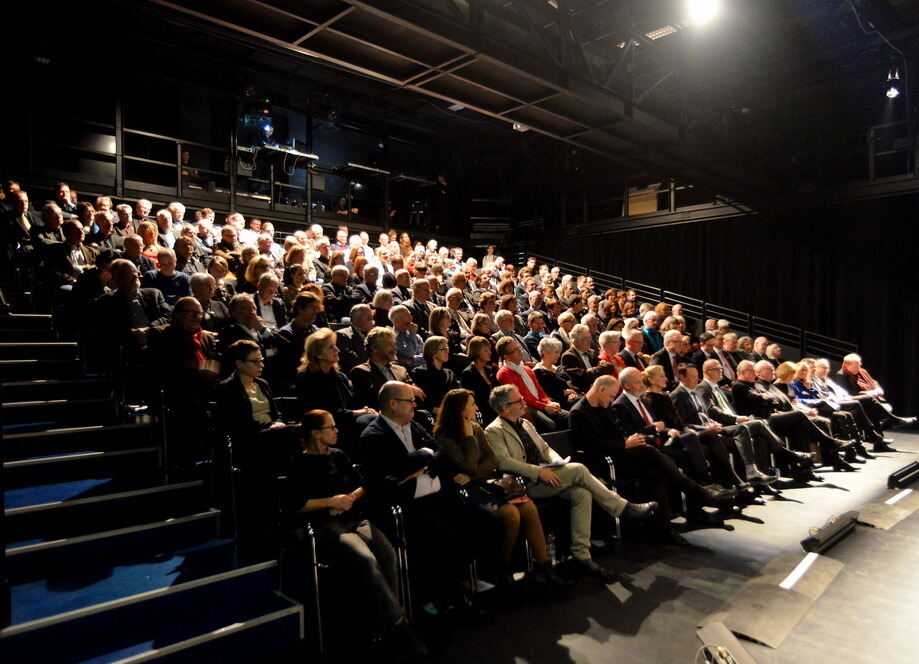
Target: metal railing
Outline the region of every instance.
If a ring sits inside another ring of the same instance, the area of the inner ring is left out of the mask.
[[[709,318],[728,319],[735,331],[754,337],[764,336],[775,342],[797,349],[801,357],[809,355],[824,356],[832,359],[858,352],[858,344],[831,337],[739,310],[708,302],[701,299],[665,289],[552,258],[522,250],[512,254],[517,260],[517,264],[523,264],[529,256],[535,258],[538,264],[557,266],[566,274],[592,276],[595,284],[604,290],[611,288],[622,290],[634,289],[640,300],[673,304],[682,304],[686,315],[703,321]]]

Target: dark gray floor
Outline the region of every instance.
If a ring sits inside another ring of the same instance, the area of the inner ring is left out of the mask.
[[[619,551],[596,557],[608,567],[628,573],[632,582],[608,586],[583,578],[572,588],[567,599],[537,601],[511,609],[501,609],[492,624],[460,626],[445,650],[431,659],[437,662],[477,662],[522,663],[591,662],[691,664],[700,643],[695,634],[697,622],[725,605],[739,587],[781,551],[801,551],[799,543],[811,527],[822,525],[829,516],[850,510],[884,495],[889,473],[919,458],[919,434],[893,431],[899,452],[885,454],[861,466],[857,473],[825,473],[825,484],[785,491],[782,499],[746,509],[745,515],[763,522],[732,520],[736,531],[704,530],[686,534],[694,548],[654,547],[634,541],[624,541]],[[760,664],[808,662],[910,664],[919,661],[919,513],[914,513],[889,531],[861,527],[827,554],[846,566],[777,650],[741,641]]]

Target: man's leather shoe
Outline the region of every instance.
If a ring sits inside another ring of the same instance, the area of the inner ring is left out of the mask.
[[[799,463],[803,466],[813,466],[813,461],[815,457],[814,453],[802,452],[793,452],[797,458]]]
[[[854,472],[856,471],[856,468],[852,466],[842,459],[838,458],[832,462],[832,466],[835,471]]]
[[[776,476],[763,473],[757,469],[751,473],[747,472],[747,478],[750,484],[757,485],[767,485],[775,483],[779,478]]]
[[[629,502],[621,514],[621,518],[637,521],[642,521],[650,519],[653,515],[658,506],[657,502],[652,501],[645,503],[635,503]]]
[[[905,417],[893,416],[893,426],[910,426],[916,423],[917,419],[916,417],[912,416]]]
[[[710,513],[703,510],[698,510],[687,515],[687,523],[707,527],[719,527],[723,525],[723,519],[717,514]]]
[[[614,583],[618,578],[616,574],[604,568],[590,558],[582,559],[577,557],[576,561],[582,571],[589,575],[602,580],[605,583]]]
[[[733,496],[727,493],[714,489],[700,486],[699,498],[702,504],[709,506],[717,506],[734,501],[733,500]]]
[[[892,439],[888,439],[884,439],[884,442],[875,442],[873,445],[872,451],[877,453],[882,452],[892,452],[897,451],[889,444],[893,442]],[[890,443],[886,442],[889,440]]]

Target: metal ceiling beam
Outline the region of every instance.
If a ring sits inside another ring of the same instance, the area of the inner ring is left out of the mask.
[[[355,7],[349,6],[323,23],[317,24],[307,33],[293,42],[293,44],[298,46],[311,37],[320,31],[331,26],[332,25],[349,14],[355,11]]]

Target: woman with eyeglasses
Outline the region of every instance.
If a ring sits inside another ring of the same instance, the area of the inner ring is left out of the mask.
[[[423,409],[428,410],[437,415],[443,397],[448,391],[460,387],[453,371],[446,366],[450,359],[450,351],[448,338],[435,335],[428,338],[424,343],[422,351],[426,366],[416,367],[412,372],[412,379],[415,385],[424,392],[425,398],[421,405]]]
[[[286,503],[299,528],[309,521],[315,533],[320,558],[344,568],[358,590],[362,591],[364,604],[372,608],[391,646],[411,661],[418,661],[426,655],[426,650],[411,628],[399,603],[396,555],[386,536],[369,521],[362,509],[364,495],[363,478],[353,466],[347,454],[337,449],[338,429],[332,414],[325,410],[316,409],[305,412],[300,423],[300,453],[293,456],[288,463]]]
[[[504,490],[487,482],[497,473],[497,460],[481,427],[476,420],[478,410],[474,394],[467,389],[451,389],[442,399],[433,433],[457,470],[453,480],[457,487],[464,489],[473,503],[494,513],[501,526],[501,536],[498,555],[500,564],[497,577],[497,586],[506,590],[513,584],[512,559],[521,528],[532,549],[536,563],[536,584],[558,588],[563,584],[555,574],[548,556],[543,528],[535,505],[525,494],[509,499]]]
[[[218,409],[218,422],[235,437],[239,435],[246,436],[250,442],[256,434],[264,431],[280,429],[286,426],[280,419],[278,412],[273,401],[271,389],[267,381],[260,377],[264,368],[264,357],[258,344],[251,340],[244,339],[233,342],[226,350],[225,355],[227,360],[235,365],[235,370],[230,377],[218,384],[216,398]]]

